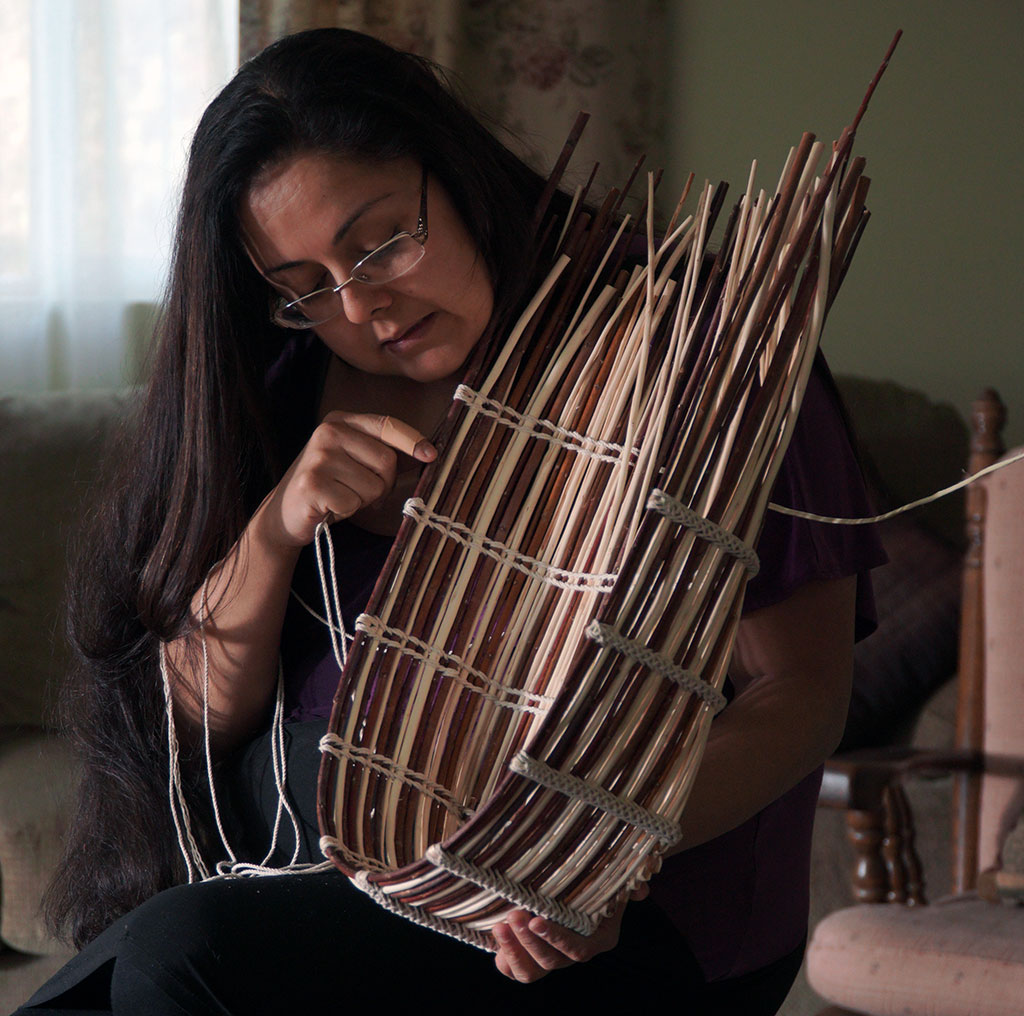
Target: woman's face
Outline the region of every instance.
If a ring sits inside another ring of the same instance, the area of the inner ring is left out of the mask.
[[[316,153],[296,156],[260,175],[243,200],[240,217],[249,252],[258,270],[276,290],[291,300],[347,280],[355,263],[398,232],[416,230],[421,195],[422,167],[412,159],[381,163],[358,162]],[[314,328],[321,340],[348,364],[367,373],[404,376],[424,383],[449,377],[461,368],[491,318],[494,290],[486,268],[460,218],[435,177],[428,178],[428,237],[423,258],[407,273],[383,285],[350,284],[341,291],[342,313]]]

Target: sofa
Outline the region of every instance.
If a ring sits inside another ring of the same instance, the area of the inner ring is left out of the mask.
[[[93,393],[0,397],[0,830],[0,1011],[9,1012],[67,960],[71,950],[47,934],[39,909],[41,894],[59,857],[77,771],[69,749],[53,731],[55,695],[66,667],[67,653],[61,633],[60,610],[69,537],[86,506],[104,443],[125,412],[128,396],[120,393]]]
[[[58,855],[75,783],[75,761],[53,729],[53,701],[68,659],[61,633],[62,588],[68,543],[87,506],[104,445],[128,409],[129,394],[103,392],[0,397],[0,792],[0,1011],[11,1011],[68,958],[68,948],[47,935],[38,907]],[[916,723],[951,725],[952,706],[943,702],[941,686],[953,672],[962,517],[962,505],[953,499],[888,528],[885,537],[893,561],[877,578],[888,617],[879,633],[858,648],[857,691],[847,733],[850,745],[908,740]],[[955,411],[891,383],[842,377],[839,384],[862,442],[866,468],[882,500],[900,504],[955,479],[966,458],[966,428]],[[847,903],[850,859],[840,814],[820,812],[815,844],[812,892],[814,918]],[[920,845],[932,872],[945,845],[926,841],[930,814],[936,815],[936,829],[944,826],[942,787],[925,788],[935,799],[919,815]],[[796,985],[782,1012],[795,1016],[816,1011],[821,1005],[802,981]]]

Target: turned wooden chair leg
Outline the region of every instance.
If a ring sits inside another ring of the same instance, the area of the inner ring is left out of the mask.
[[[901,882],[902,892],[897,901],[912,905],[926,904],[922,864],[916,852],[915,839],[915,831],[911,809],[901,783],[894,783],[889,786],[885,799],[888,821],[897,832],[892,849],[899,852],[893,861],[894,867],[898,866]]]
[[[885,895],[886,902],[895,903],[904,903],[907,897],[906,884],[907,880],[903,862],[903,817],[894,799],[896,794],[895,787],[891,785],[886,787],[883,793],[884,819],[884,832],[881,845],[881,852],[885,867],[888,886]]]
[[[881,850],[884,834],[884,818],[882,812],[873,810],[850,810],[846,816],[847,835],[854,852],[854,863],[852,881],[854,901],[861,903],[876,903],[885,902],[889,888],[886,865]]]

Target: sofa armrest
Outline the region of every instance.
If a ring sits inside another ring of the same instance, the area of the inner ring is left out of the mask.
[[[53,938],[46,930],[40,908],[42,896],[58,862],[72,804],[78,769],[68,746],[55,735],[38,730],[5,728],[0,731],[0,938],[4,945],[26,954],[47,955],[65,953],[68,947]]]

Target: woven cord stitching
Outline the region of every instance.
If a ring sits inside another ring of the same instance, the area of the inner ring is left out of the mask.
[[[320,850],[324,857],[330,859],[336,854],[341,856],[344,861],[354,868],[367,870],[378,873],[383,873],[389,870],[384,864],[377,860],[358,853],[352,850],[334,836],[322,835],[319,841]],[[329,865],[333,868],[333,862]]]
[[[551,697],[512,687],[506,687],[484,673],[470,666],[458,656],[446,652],[396,628],[388,626],[380,618],[365,613],[356,618],[356,629],[378,643],[395,649],[432,667],[435,673],[451,678],[461,686],[498,706],[516,711],[544,715],[554,701]],[[527,700],[523,703],[507,701],[510,697]],[[470,681],[469,676],[483,684],[485,689]]]
[[[677,824],[627,799],[611,793],[598,785],[567,773],[561,772],[530,756],[525,752],[519,751],[508,764],[511,770],[545,787],[556,791],[606,813],[649,834],[665,846],[669,846],[681,839],[681,832]]]
[[[361,870],[352,880],[356,887],[363,891],[382,907],[413,922],[489,952],[496,951],[492,939],[479,932],[464,927],[456,922],[437,917],[424,909],[410,906],[394,899],[369,880],[369,873]]]
[[[365,748],[353,745],[334,734],[328,732],[319,743],[320,750],[344,761],[353,761],[377,772],[388,778],[405,784],[435,801],[462,821],[468,818],[472,812],[460,803],[450,790],[432,780],[427,776],[401,764],[388,757]]]
[[[482,867],[446,850],[438,843],[427,848],[425,858],[439,868],[497,894],[520,907],[586,936],[592,934],[596,926],[595,921],[584,912],[567,906],[552,897],[535,892],[523,884],[510,879],[494,870]]]
[[[695,673],[679,666],[667,657],[634,640],[625,637],[612,626],[601,623],[594,619],[585,631],[587,637],[604,647],[615,650],[629,659],[641,664],[653,672],[701,698],[717,713],[727,705],[726,697]]]
[[[658,489],[652,489],[647,504],[647,508],[654,511],[694,532],[699,538],[714,545],[743,563],[752,578],[759,572],[759,561],[755,550],[736,536],[712,521],[703,517],[671,496]]]
[[[473,548],[499,562],[538,580],[557,587],[573,590],[591,589],[604,593],[610,592],[614,587],[616,575],[612,573],[575,572],[558,568],[539,560],[519,553],[508,546],[480,535],[453,519],[431,512],[420,498],[412,498],[405,502],[403,513],[421,524],[432,528],[458,543]]]
[[[480,415],[493,419],[512,430],[524,433],[582,455],[606,462],[616,463],[622,458],[623,446],[573,431],[546,420],[522,413],[485,396],[465,385],[460,385],[456,390],[454,397],[477,410]],[[634,448],[631,452],[631,458],[637,457],[638,451]]]

